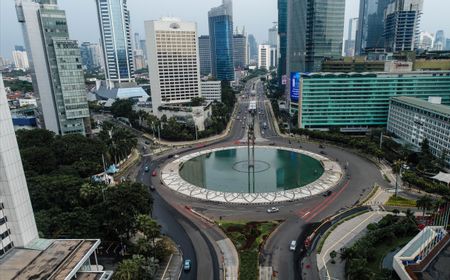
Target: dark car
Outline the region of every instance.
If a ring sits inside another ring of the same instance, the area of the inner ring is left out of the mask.
[[[321,144],[320,143],[319,148],[324,149],[325,147],[325,146]]]
[[[326,192],[322,195],[325,197],[327,197],[331,195],[332,193],[332,191],[330,190]]]
[[[144,172],[149,172],[150,169],[149,166],[145,166],[144,170],[146,171]]]

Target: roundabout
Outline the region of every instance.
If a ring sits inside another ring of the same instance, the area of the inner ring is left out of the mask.
[[[254,157],[247,157],[250,152],[245,146],[226,147],[209,149],[188,154],[167,163],[161,170],[161,181],[165,186],[174,191],[190,198],[221,203],[254,204],[279,203],[304,199],[324,192],[336,186],[343,176],[343,171],[338,163],[318,154],[299,149],[277,146],[257,146],[254,150]],[[251,162],[249,158],[255,158]]]

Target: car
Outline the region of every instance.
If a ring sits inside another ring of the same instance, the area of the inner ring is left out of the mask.
[[[290,251],[295,251],[296,249],[296,240],[292,240],[289,247]]]
[[[175,157],[173,158],[179,158],[179,155],[177,154],[173,156]]]
[[[166,157],[169,159],[174,157],[175,156],[171,154]]]
[[[331,195],[333,193],[331,192],[333,191],[329,190],[322,195],[325,197],[327,197]]]
[[[270,207],[272,208],[267,209],[267,213],[274,213],[279,212],[279,208],[275,207]]]
[[[149,166],[145,166],[144,170],[146,171],[144,172],[149,172],[150,169]]]
[[[319,148],[324,149],[325,147],[325,146],[321,144],[320,143]]]
[[[147,145],[148,145],[151,143],[147,140],[143,142]]]
[[[321,152],[320,150],[320,154],[324,155],[328,155],[327,154],[326,152],[322,150]]]
[[[149,187],[151,191],[155,191],[156,189],[154,185],[150,185],[150,187]]]
[[[152,173],[152,176],[155,177],[157,176],[157,172],[155,169]]]
[[[189,271],[191,270],[192,262],[190,259],[186,259],[184,262],[184,263],[183,267],[184,271]]]
[[[275,146],[275,143],[273,142],[268,145],[272,146]]]

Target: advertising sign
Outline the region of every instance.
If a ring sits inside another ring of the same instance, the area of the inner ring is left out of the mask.
[[[291,85],[290,86],[290,97],[292,102],[298,103],[299,99],[300,89],[300,76],[301,78],[300,72],[291,72],[290,81]]]

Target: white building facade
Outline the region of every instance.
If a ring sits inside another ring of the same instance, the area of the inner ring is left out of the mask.
[[[221,102],[221,81],[202,81],[201,84],[201,94],[204,99],[208,102],[218,101]]]
[[[443,105],[434,103],[440,103],[440,98],[429,98],[433,103],[422,100],[417,98],[403,96],[397,97],[391,99],[387,126],[387,130],[392,133],[397,137],[416,148],[419,149],[421,144],[424,139],[428,139],[431,152],[439,159],[444,151],[450,152],[450,106]],[[447,157],[447,163],[450,164],[450,157]]]
[[[162,18],[161,20],[151,21],[146,21],[145,25],[150,77],[152,103],[153,113],[157,116],[161,116],[158,110],[159,106],[172,105],[178,105],[190,102],[193,97],[201,97],[199,57],[197,29],[197,24],[193,22],[185,22],[175,18]]]
[[[6,98],[6,95],[1,73],[0,74],[0,171],[0,258],[15,246],[19,247],[23,247],[38,237],[33,211],[29,196],[28,190],[21,159],[13,126],[11,116]]]
[[[258,50],[258,68],[263,69],[269,70],[270,69],[277,66],[277,48],[269,45],[259,45]]]
[[[12,52],[13,59],[15,67],[17,70],[21,70],[25,71],[29,68],[29,64],[28,60],[27,53],[26,51],[18,51],[16,50]]]

